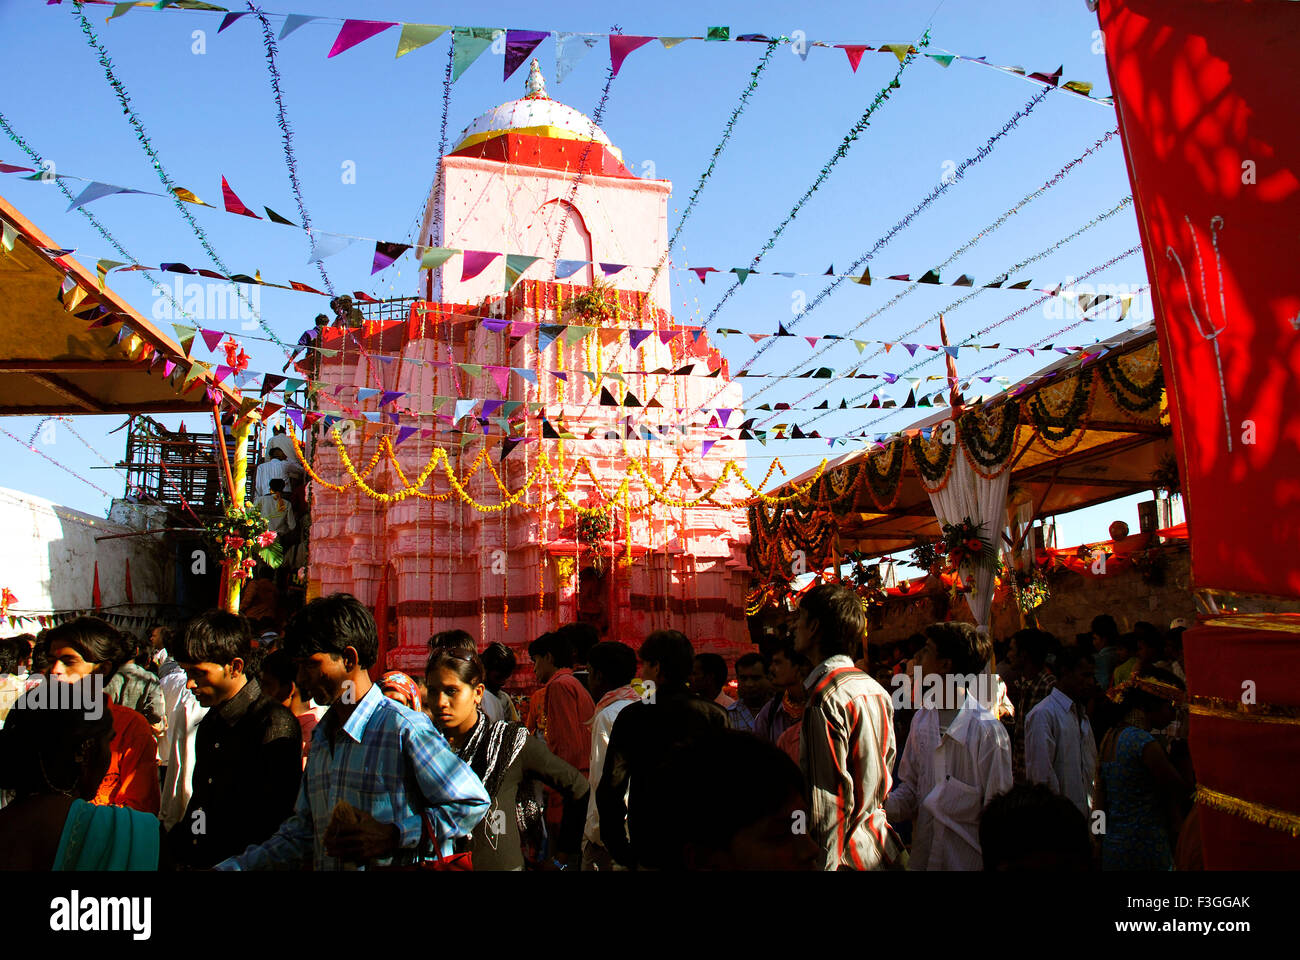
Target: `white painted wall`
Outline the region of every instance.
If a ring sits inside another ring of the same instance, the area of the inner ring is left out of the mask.
[[[96,537],[133,532],[134,528],[77,511],[26,493],[0,488],[0,527],[5,542],[0,552],[0,587],[8,588],[17,599],[9,613],[34,615],[91,608],[95,564],[97,563],[104,612],[149,617],[157,605],[170,604],[174,599],[173,562],[160,534],[155,534],[96,541]],[[34,622],[11,628],[7,620],[0,623],[0,632],[6,635],[40,629]],[[126,605],[125,575],[128,560],[135,604]]]

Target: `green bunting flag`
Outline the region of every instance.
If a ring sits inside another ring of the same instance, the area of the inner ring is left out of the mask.
[[[477,58],[491,46],[495,34],[501,30],[499,28],[475,27],[453,27],[453,42],[454,52],[452,77],[454,83]]]
[[[541,257],[515,254],[508,254],[506,258],[505,274],[506,278],[504,290],[508,291],[518,282],[520,276]]]

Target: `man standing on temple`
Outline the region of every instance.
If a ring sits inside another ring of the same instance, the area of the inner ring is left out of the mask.
[[[795,623],[794,649],[816,666],[804,682],[809,693],[800,736],[800,766],[812,791],[812,808],[807,827],[821,849],[820,866],[823,870],[862,870],[900,868],[905,865],[904,846],[888,823],[883,803],[890,789],[895,750],[891,696],[876,681],[853,665],[852,654],[860,649],[867,628],[858,595],[839,584],[821,584],[803,595]]]

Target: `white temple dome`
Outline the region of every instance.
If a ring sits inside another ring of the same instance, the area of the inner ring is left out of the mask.
[[[452,152],[456,152],[509,132],[552,138],[594,142],[607,148],[621,160],[621,153],[612,143],[606,134],[586,115],[574,108],[547,97],[538,61],[533,59],[526,87],[528,94],[523,98],[502,104],[480,115],[465,128]]]

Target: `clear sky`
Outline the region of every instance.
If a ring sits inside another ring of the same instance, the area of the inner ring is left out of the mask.
[[[1059,2],[691,3],[616,5],[582,2],[441,4],[348,0],[279,0],[266,10],[278,35],[285,13],[325,16],[279,42],[278,66],[307,210],[318,229],[402,241],[411,237],[434,175],[449,35],[396,60],[396,28],[332,59],[325,58],[343,17],[601,33],[617,25],[628,35],[703,35],[709,27],[852,44],[917,43],[928,26],[931,53],[949,52],[1093,83],[1098,97],[1110,93],[1096,19],[1081,0]],[[1001,129],[1043,87],[975,64],[918,59],[902,73],[901,83],[758,267],[814,276],[750,278],[710,325],[764,333],[792,320],[824,287],[823,271],[847,268]],[[223,174],[245,203],[296,218],[258,22],[248,16],[217,36],[222,14],[137,8],[107,24],[110,6],[84,8],[171,178],[218,205]],[[716,305],[731,278],[712,274],[703,286],[685,266],[747,267],[899,65],[894,55],[871,52],[854,73],[843,50],[811,47],[805,60],[784,46],[774,55],[674,250],[673,309],[679,323],[698,323]],[[1115,126],[1114,109],[1054,91],[870,260],[873,285],[844,284],[796,324],[798,335],[846,333],[907,287],[884,276],[920,273],[944,261]],[[0,0],[0,60],[7,68],[0,109],[18,134],[61,172],[152,191],[162,189],[67,1]],[[612,86],[602,125],[633,171],[673,181],[669,226],[675,224],[764,48],[761,44],[688,42],[668,50],[656,42],[631,54]],[[1116,206],[1131,190],[1117,136],[943,270],[945,281],[964,273],[985,284]],[[191,206],[214,247],[232,271],[321,285],[303,232]],[[89,207],[140,262],[212,267],[189,227],[167,199],[114,195]],[[953,343],[997,323],[980,341],[1031,346],[1071,323],[1041,306],[1002,322],[1034,301],[1033,293],[990,289],[945,315]],[[85,265],[117,255],[54,187],[0,175],[0,192]],[[123,457],[122,417],[79,417],[56,431],[42,452],[117,497],[124,479],[103,464]],[[1107,261],[1140,242],[1131,206],[1012,276],[1049,288]],[[0,483],[102,516],[110,497],[0,434]],[[908,295],[861,327],[855,337],[936,343],[939,331],[929,318],[969,290],[937,285]],[[449,141],[480,113],[522,95],[527,66],[503,83],[501,57],[488,52],[452,87]],[[414,293],[416,271],[410,255],[371,278],[372,245],[360,242],[324,262],[336,289],[394,296]],[[590,114],[599,100],[609,58],[603,41],[557,86],[553,37],[537,48],[551,96]],[[291,343],[328,304],[318,296],[261,288],[259,307],[277,336]],[[748,443],[751,477],[778,455],[792,475],[852,448],[818,441]],[[1138,524],[1133,503],[1143,496],[1062,517],[1062,544],[1102,538],[1111,519]],[[870,381],[791,380],[768,388],[761,400],[795,402],[813,385],[825,387],[803,405],[855,397]],[[918,412],[905,409],[878,420],[880,410],[835,412],[814,424],[823,433],[898,430]],[[755,372],[803,372],[816,351],[803,339],[789,339],[754,362]],[[1087,344],[1151,317],[1145,296],[1121,323],[1108,316],[1062,336],[1057,345]],[[118,274],[109,283],[146,316],[155,316],[151,287],[140,274]],[[284,355],[256,331],[244,334],[252,369],[279,370]],[[1146,284],[1140,252],[1096,275],[1096,283]],[[1060,356],[1022,355],[986,372],[1017,380]],[[865,362],[864,371],[899,373],[915,362],[899,347]],[[847,341],[819,355],[815,363],[842,370],[866,356]],[[748,337],[715,338],[736,370],[758,349]],[[1004,351],[961,351],[963,375],[1002,359]],[[7,417],[0,425],[26,443],[38,421]],[[0,161],[29,165],[27,156],[0,134]],[[913,377],[944,372],[935,354],[929,360]],[[772,380],[743,380],[747,398]],[[781,419],[809,422],[812,410]],[[208,324],[240,332],[236,321]]]

